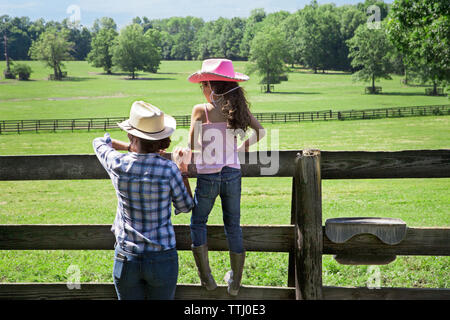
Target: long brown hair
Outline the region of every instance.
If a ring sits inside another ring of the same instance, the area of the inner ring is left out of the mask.
[[[159,151],[167,149],[170,145],[171,141],[170,137],[165,138],[160,140],[148,140],[137,137],[140,141],[142,150],[146,153],[158,153]]]
[[[236,130],[241,129],[245,132],[248,128],[251,121],[248,101],[244,90],[237,82],[221,81],[210,81],[211,89],[216,93],[212,97],[216,106],[220,108],[227,121],[228,127]],[[234,88],[236,90],[226,93]],[[203,85],[207,85],[206,81]],[[224,93],[228,94],[222,95]]]

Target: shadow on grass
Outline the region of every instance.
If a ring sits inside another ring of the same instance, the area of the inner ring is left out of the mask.
[[[122,76],[131,77],[130,74],[131,73],[123,72],[114,72],[109,74],[105,72],[87,72],[91,75],[106,76]],[[178,73],[170,73],[172,72],[165,73],[161,73],[159,72],[155,74],[162,75],[175,75]],[[136,74],[137,79],[139,75],[140,74]]]
[[[374,94],[377,95],[396,96],[421,96],[438,97],[442,97],[442,94],[441,96],[435,95],[437,96],[429,95],[428,95],[424,92],[382,92],[384,93]]]
[[[282,92],[274,91],[274,92],[267,93],[269,92],[264,92],[262,93],[272,94],[291,95],[289,94],[296,95],[307,95],[322,94],[319,92]]]
[[[148,81],[157,80],[177,80],[173,78],[159,78],[143,77],[137,77],[134,79],[130,78],[132,77],[128,77],[126,78],[122,78],[125,80],[133,80],[131,81],[138,80],[144,80]]]
[[[93,80],[96,78],[90,77],[77,77],[67,76],[60,80],[49,80],[47,81],[52,81],[56,82],[60,81],[61,82],[79,82],[84,81]]]
[[[414,87],[427,88],[431,88],[434,86],[431,84],[418,84],[410,83],[406,84],[402,83],[405,87]]]
[[[350,72],[343,72],[331,71],[323,73],[322,71],[319,71],[316,73],[315,74],[313,70],[297,69],[291,69],[291,72],[294,73],[306,74],[313,75],[346,75],[344,76],[352,75],[352,73]]]
[[[105,76],[127,76],[130,74],[128,73],[119,72],[117,73],[110,73],[102,72],[104,73],[89,72],[89,74]]]

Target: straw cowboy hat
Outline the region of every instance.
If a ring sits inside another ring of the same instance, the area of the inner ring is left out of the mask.
[[[160,140],[168,137],[172,135],[176,128],[176,121],[173,117],[164,114],[161,110],[154,106],[143,101],[137,101],[133,103],[130,112],[130,118],[120,123],[117,123],[120,128],[134,136],[147,140]]]
[[[240,82],[249,80],[249,77],[247,75],[240,73],[234,71],[234,68],[231,60],[225,59],[208,59],[203,61],[202,65],[202,69],[193,74],[188,77],[188,80],[193,83],[198,83],[204,81],[219,81]]]

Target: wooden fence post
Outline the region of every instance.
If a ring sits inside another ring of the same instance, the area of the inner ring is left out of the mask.
[[[296,211],[295,220],[295,236],[296,240],[295,251],[296,293],[296,299],[307,300],[315,300],[323,298],[322,291],[322,257],[323,247],[322,214],[321,179],[320,156],[320,150],[304,150],[301,156],[297,156],[295,167],[295,179],[296,183],[295,190]]]
[[[293,252],[289,252],[288,265],[288,287],[294,287],[296,286],[295,275],[295,251]],[[295,225],[296,217],[296,212],[297,208],[296,201],[297,201],[296,194],[297,194],[296,189],[297,191],[296,186],[298,182],[295,176],[294,174],[292,181],[291,203],[291,222],[290,220],[291,225]],[[300,156],[300,154],[297,155]]]

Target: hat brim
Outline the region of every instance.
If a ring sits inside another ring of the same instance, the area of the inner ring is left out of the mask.
[[[198,71],[188,77],[188,81],[192,82],[193,83],[198,83],[204,81],[220,81],[237,82],[241,82],[248,81],[249,77],[246,75],[241,73],[235,72],[235,73],[234,77],[231,77],[215,73],[205,72]]]
[[[165,127],[162,131],[154,133],[147,132],[137,129],[130,125],[129,119],[117,124],[121,129],[134,136],[147,140],[161,140],[168,137],[172,135],[176,128],[176,120],[172,117],[168,115],[164,115],[164,121]]]

